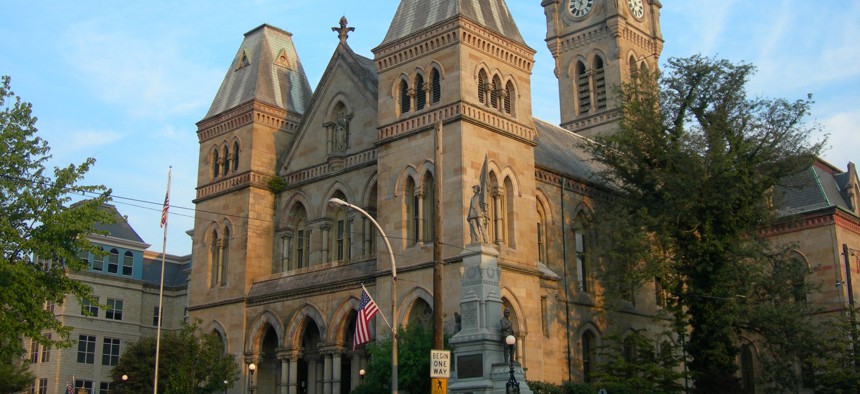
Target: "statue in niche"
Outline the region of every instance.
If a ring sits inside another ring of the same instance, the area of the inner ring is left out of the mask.
[[[505,362],[507,363],[509,359],[515,361],[515,349],[516,345],[510,346],[506,344],[506,338],[510,335],[516,336],[511,320],[509,318],[510,312],[510,308],[505,308],[503,313],[503,317],[500,321],[500,325],[501,339],[502,343],[508,348],[506,352],[504,352],[505,358]]]
[[[471,241],[473,243],[479,242],[488,243],[485,229],[488,219],[486,211],[486,207],[480,185],[474,185],[472,188],[474,193],[471,199],[467,219],[469,221]]]
[[[349,124],[352,118],[353,114],[348,114],[342,109],[338,112],[336,122],[329,123],[332,127],[332,150],[336,152],[346,152],[349,147],[349,136],[350,138]]]

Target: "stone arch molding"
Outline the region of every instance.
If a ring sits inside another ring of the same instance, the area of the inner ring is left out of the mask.
[[[254,323],[252,324],[247,336],[247,341],[245,345],[245,353],[255,353],[260,347],[260,343],[262,340],[263,327],[267,324],[272,327],[275,331],[278,339],[278,343],[282,343],[284,338],[284,327],[279,318],[272,311],[263,311],[258,317],[254,319]]]
[[[320,338],[328,338],[329,336],[325,319],[317,308],[310,304],[305,304],[294,313],[289,322],[283,344],[288,348],[299,348],[301,345],[301,337],[304,333],[304,327],[305,318],[311,319],[318,327],[320,334]]]

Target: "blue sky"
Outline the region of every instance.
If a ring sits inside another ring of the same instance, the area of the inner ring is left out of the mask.
[[[98,160],[85,183],[106,185],[114,190],[115,204],[153,250],[161,251],[160,207],[166,188],[168,166],[173,166],[172,204],[167,245],[168,254],[190,254],[191,242],[185,232],[192,228],[198,149],[195,123],[203,118],[243,38],[243,34],[265,22],[290,32],[314,89],[339,39],[330,29],[344,14],[355,29],[348,42],[357,53],[372,58],[371,49],[381,42],[397,6],[398,0],[353,1],[331,0],[325,2],[284,0],[216,1],[95,1],[67,2],[0,0],[0,75],[11,75],[14,92],[33,104],[41,136],[50,142],[55,166],[81,162],[88,156]],[[690,56],[697,53],[756,64],[758,72],[749,85],[750,95],[799,99],[812,92],[816,101],[811,118],[829,135],[829,148],[822,157],[843,170],[849,161],[860,161],[860,138],[856,134],[860,119],[860,1],[811,2],[800,0],[663,0],[662,27],[665,43],[662,59]],[[539,0],[508,0],[508,5],[526,42],[537,51],[532,83],[534,116],[557,124],[558,120],[557,84],[553,74],[553,63],[545,45],[545,19]]]

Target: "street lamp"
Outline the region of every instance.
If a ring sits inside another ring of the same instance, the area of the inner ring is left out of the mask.
[[[256,369],[256,365],[254,363],[250,363],[248,367],[249,373],[249,379],[248,390],[249,394],[253,394],[255,389],[254,380],[253,376]]]
[[[128,375],[124,374],[121,377],[121,379],[123,383],[127,382],[128,378]]]
[[[224,386],[224,394],[226,394],[228,385],[228,382],[229,384],[228,380],[224,380],[223,382]]]
[[[508,345],[510,369],[510,375],[509,380],[506,384],[506,393],[519,393],[519,384],[514,375],[514,363],[513,358],[514,346],[516,342],[516,338],[512,335],[508,335],[505,339],[505,343]]]
[[[367,372],[363,369],[360,369],[359,373],[360,379],[360,385],[363,384],[363,379],[366,373]]]
[[[398,370],[397,323],[397,308],[396,265],[393,252],[388,238],[379,224],[373,217],[364,210],[359,207],[337,198],[331,198],[328,203],[344,206],[355,210],[371,221],[374,225],[384,241],[388,251],[392,269],[392,356],[392,362],[391,393],[398,394]]]

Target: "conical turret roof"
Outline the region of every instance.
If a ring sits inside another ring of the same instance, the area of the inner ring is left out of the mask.
[[[289,32],[264,24],[246,33],[243,41],[205,118],[216,115],[250,101],[254,100],[303,115],[311,96],[311,89]]]
[[[388,32],[381,45],[387,44],[415,32],[459,15],[473,21],[522,45],[526,45],[504,0],[401,0]]]

